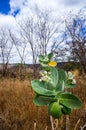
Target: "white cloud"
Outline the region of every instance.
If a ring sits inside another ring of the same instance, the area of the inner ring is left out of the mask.
[[[0,14],[0,26],[6,26],[13,27],[11,26],[15,25],[15,18],[14,17],[10,15],[6,15]]]
[[[9,13],[12,14],[14,14],[18,9],[19,11],[19,12],[16,16],[16,20],[19,17],[25,16],[33,14],[37,13],[36,12],[36,7],[37,7],[42,10],[51,10],[55,11],[53,12],[53,16],[51,17],[56,17],[60,20],[65,18],[66,19],[70,11],[75,14],[77,14],[78,11],[83,8],[86,3],[86,1],[84,0],[83,1],[82,3],[82,0],[48,0],[50,1],[44,0],[10,0],[10,9],[11,9]]]
[[[33,10],[35,6],[37,6],[41,9],[51,9],[57,11],[55,12],[59,14],[59,12],[63,12],[65,15],[65,12],[67,12],[71,10],[75,10],[75,11],[79,9],[83,8],[86,3],[86,2],[85,0],[81,1],[83,0],[48,0],[50,1],[44,0],[10,0],[10,6],[11,10],[10,13],[12,13],[19,9],[22,14],[23,12],[23,14],[27,12],[31,12],[30,11],[33,7]]]
[[[65,5],[70,6],[78,5],[82,3],[82,0],[58,0],[61,2]]]
[[[25,2],[25,0],[10,0],[9,5],[10,3],[10,10],[11,8],[10,13],[12,14],[19,9],[21,9],[23,5]]]
[[[59,19],[60,20],[68,17],[68,13],[72,10],[74,14],[78,14],[76,13],[85,6],[83,5],[86,5],[86,1],[85,0],[81,1],[83,0],[10,0],[10,10],[8,15],[4,15],[0,14],[0,25],[11,26],[9,27],[13,28],[13,30],[14,32],[14,28],[16,20],[18,20],[20,17],[29,15],[34,14],[35,14],[35,11],[36,5],[39,9],[43,10],[42,9],[54,10],[52,18],[53,17],[55,17]],[[20,11],[17,15],[16,17],[12,16],[13,13],[14,15],[17,10],[21,10]],[[30,54],[27,60],[28,61],[30,62],[32,59],[31,55]],[[64,28],[64,25],[63,24],[59,27]],[[15,58],[16,61],[18,61],[16,60],[20,58],[17,58],[17,59]],[[50,44],[52,44],[51,42]]]

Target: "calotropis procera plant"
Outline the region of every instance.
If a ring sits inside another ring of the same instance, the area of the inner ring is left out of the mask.
[[[40,73],[40,79],[34,80],[31,82],[32,86],[32,88],[36,94],[36,95],[33,101],[34,101],[35,104],[39,106],[43,106],[47,105],[48,107],[48,111],[51,116],[55,118],[59,118],[63,115],[61,114],[69,114],[71,113],[73,109],[78,109],[80,108],[82,103],[81,102],[79,98],[75,96],[70,92],[67,90],[70,88],[74,88],[76,87],[76,83],[74,77],[71,72],[66,73],[63,69],[59,70],[60,69],[56,68],[57,64],[55,61],[52,61],[53,54],[51,53],[45,56],[39,55],[39,63],[41,64],[42,68],[41,72]]]

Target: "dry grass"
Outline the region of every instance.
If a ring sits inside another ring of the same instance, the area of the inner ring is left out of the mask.
[[[70,116],[70,120],[71,124],[70,122],[71,129],[69,130],[73,130],[74,127],[78,120],[80,119],[80,122],[78,126],[76,127],[78,127],[77,130],[80,130],[80,126],[83,126],[86,122],[86,78],[80,77],[79,77],[75,80],[77,80],[77,87],[71,90],[72,92],[80,98],[83,104],[82,105],[81,109],[77,110],[74,111]]]
[[[3,130],[29,130],[33,129],[34,120],[35,121],[37,121],[37,124],[41,124],[39,126],[40,128],[44,126],[44,127],[46,126],[46,122],[48,115],[45,108],[36,107],[33,103],[32,101],[33,99],[33,93],[31,89],[30,84],[28,81],[20,81],[18,80],[14,81],[10,79],[11,80],[8,80],[0,81],[0,128],[4,127],[3,128]]]
[[[34,105],[32,99],[33,101],[34,94],[31,88],[31,85],[29,81],[22,81],[10,79],[5,79],[0,81],[0,130],[34,130],[35,125],[37,125],[36,128],[36,130],[45,130],[45,127],[47,130],[51,130],[50,125],[49,114],[48,116],[47,108],[45,107],[37,107]],[[76,130],[80,130],[80,126],[83,126],[86,122],[86,79],[81,78],[77,80],[77,88],[73,90],[70,90],[75,94],[80,97],[83,103],[82,107],[80,110],[74,111],[73,112],[70,116],[70,130],[74,130],[75,124],[77,123],[78,119],[80,119],[80,123],[78,125]],[[60,130],[65,130],[65,116],[63,116],[59,121],[59,127],[62,129]]]

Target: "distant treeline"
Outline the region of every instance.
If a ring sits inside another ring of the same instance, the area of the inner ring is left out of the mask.
[[[41,70],[41,65],[39,64],[23,64],[18,63],[14,64],[8,64],[8,65],[5,69],[5,66],[3,70],[3,64],[0,64],[0,76],[3,77],[9,77],[20,78],[21,79],[22,78],[35,77],[39,76],[39,70]],[[71,71],[77,69],[81,72],[82,72],[82,69],[79,62],[58,62],[57,67],[59,69],[63,69],[67,71]]]

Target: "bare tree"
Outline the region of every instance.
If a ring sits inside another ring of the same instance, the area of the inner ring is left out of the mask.
[[[19,33],[21,38],[24,42],[24,47],[26,45],[28,52],[28,54],[32,55],[32,59],[33,69],[33,76],[35,76],[35,72],[36,68],[35,67],[37,59],[38,52],[38,48],[36,43],[35,40],[35,36],[34,31],[35,33],[35,27],[33,18],[30,16],[29,17],[27,16],[28,17],[24,19],[23,17],[23,21],[18,21],[18,24],[17,25],[19,29]]]
[[[85,17],[82,13],[80,10],[77,14],[78,15],[74,15],[74,16],[70,14],[70,18],[69,15],[67,20],[65,20],[65,27],[63,32],[61,33],[60,40],[58,40],[60,38],[57,38],[57,40],[55,43],[54,42],[51,50],[52,51],[56,54],[57,58],[59,57],[63,62],[63,60],[68,61],[72,61],[80,63],[81,67],[82,66],[84,73],[86,73],[86,21]]]
[[[12,52],[13,44],[12,42],[11,42],[9,33],[10,31],[8,28],[0,27],[0,60],[2,61],[0,61],[2,64],[2,72],[3,76],[7,74],[6,73],[8,68],[9,61],[12,55],[11,50]]]
[[[20,78],[23,78],[24,74],[26,74],[26,70],[25,59],[27,55],[27,50],[26,52],[27,44],[28,43],[24,42],[24,41],[21,36],[22,35],[17,34],[19,35],[12,33],[14,32],[10,31],[10,37],[12,42],[14,46],[14,49],[18,54],[20,58],[20,63],[18,63],[18,67],[19,69],[18,73]],[[17,58],[17,53],[16,56]]]
[[[58,36],[57,39],[55,42],[54,41],[51,48],[51,52],[55,53],[54,54],[54,59],[59,62],[64,62],[68,60],[68,53],[67,55],[68,48],[69,47],[65,46],[64,42],[65,40],[63,36],[62,35],[59,41],[58,38],[59,40]]]
[[[17,51],[20,58],[20,63],[23,64],[25,63],[25,59],[26,53],[27,44],[22,40],[22,37],[18,36],[17,38],[17,34],[16,36],[11,30],[10,35],[10,36],[14,46],[15,46],[16,50]]]
[[[56,21],[55,21],[51,19],[51,14],[50,16],[51,12],[49,11],[41,11],[37,10],[35,15],[31,16],[27,16],[22,18],[24,20],[19,19],[21,20],[17,22],[17,26],[19,30],[19,34],[21,38],[24,42],[24,44],[26,44],[28,49],[28,53],[31,53],[32,57],[32,61],[34,73],[35,73],[35,66],[37,62],[37,58],[39,54],[45,55],[47,54],[47,50],[49,46],[48,46],[52,40],[55,33],[56,35],[57,31],[57,26]]]
[[[33,60],[33,64],[36,64],[38,54],[46,55],[47,53],[48,47],[50,47],[52,43],[52,42],[54,39],[54,35],[57,33],[58,29],[58,25],[55,17],[55,19],[53,18],[52,20],[52,11],[44,10],[42,10],[42,11],[37,8],[36,10],[36,14],[32,16],[28,16],[24,18],[22,18],[23,20],[21,21],[20,19],[20,23],[19,21],[18,24],[20,28],[20,34],[24,40],[24,42],[26,42],[29,46],[30,47],[29,50],[31,49]]]
[[[86,19],[84,18],[79,18],[79,16],[75,18],[73,18],[71,22],[67,22],[66,20],[66,33],[67,37],[66,38],[66,43],[69,47],[70,55],[72,60],[80,62],[80,63],[82,67],[84,72],[86,73]]]
[[[31,51],[32,55],[33,59],[32,57],[33,61],[33,64],[36,64],[37,54],[37,46],[35,42],[35,36],[34,32],[35,30],[34,25],[34,21],[32,17],[30,15],[29,17],[27,16],[28,17],[22,20],[24,21],[18,21],[18,24],[17,25],[19,29],[19,32],[20,36],[24,42],[24,44],[28,46],[28,52]]]
[[[49,46],[48,46],[50,43],[51,42],[54,40],[54,36],[57,32],[58,30],[58,26],[57,21],[54,17],[52,20],[52,11],[47,10],[43,11],[41,11],[37,9],[36,13],[37,11],[37,15],[36,18],[37,16],[36,29],[36,38],[39,48],[39,53],[43,55],[46,55],[47,54],[47,50]]]

